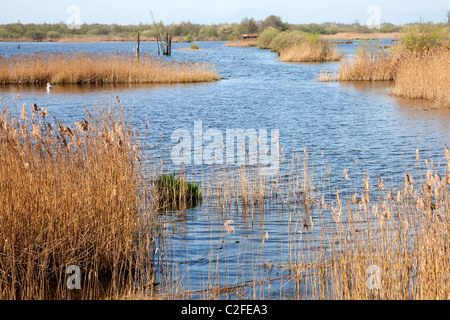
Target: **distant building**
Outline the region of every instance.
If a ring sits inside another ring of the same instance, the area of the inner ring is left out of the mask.
[[[244,40],[249,39],[257,39],[259,36],[259,34],[255,33],[253,34],[242,34],[242,37]]]

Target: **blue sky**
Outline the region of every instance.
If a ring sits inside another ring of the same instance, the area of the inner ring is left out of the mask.
[[[258,20],[263,19],[269,15],[274,14],[280,16],[284,21],[292,23],[319,23],[328,21],[337,22],[352,23],[357,19],[361,24],[365,24],[370,15],[366,10],[371,4],[380,7],[381,22],[391,22],[395,24],[402,24],[422,20],[426,21],[441,22],[446,22],[446,11],[450,9],[450,4],[448,0],[431,0],[427,1],[407,0],[341,0],[337,1],[327,0],[245,0],[127,0],[8,0],[0,0],[0,24],[15,22],[19,20],[23,23],[66,22],[71,15],[67,10],[69,6],[74,5],[79,7],[81,23],[131,24],[146,23],[152,23],[150,12],[152,10],[156,20],[162,20],[167,24],[185,21],[206,24],[226,22],[239,22],[245,17],[253,17]]]

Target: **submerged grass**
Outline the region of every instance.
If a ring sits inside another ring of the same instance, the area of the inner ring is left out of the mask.
[[[187,207],[194,207],[201,199],[201,186],[195,183],[188,181],[183,177],[176,177],[172,174],[166,174],[159,176],[155,183],[155,192],[157,193],[158,201],[158,205],[160,209]]]
[[[84,52],[82,53],[38,53],[30,55],[24,55],[20,54],[9,57],[0,55],[0,84],[7,84],[98,84],[109,83],[113,84],[124,83],[183,83],[215,81],[221,79],[213,65],[207,63],[166,61],[147,54],[141,54],[137,59],[136,55],[123,53],[97,54]]]

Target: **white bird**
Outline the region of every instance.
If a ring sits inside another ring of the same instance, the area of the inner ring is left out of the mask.
[[[52,91],[52,87],[50,83],[47,83],[47,90],[49,93],[51,89]]]

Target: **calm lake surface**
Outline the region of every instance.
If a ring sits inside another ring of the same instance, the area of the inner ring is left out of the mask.
[[[170,140],[175,129],[186,129],[194,136],[194,121],[201,121],[203,132],[211,128],[225,133],[227,129],[278,129],[286,164],[292,162],[291,156],[307,147],[319,171],[326,167],[330,174],[333,187],[340,188],[342,183],[342,170],[347,169],[352,180],[361,181],[366,172],[373,178],[377,175],[394,184],[402,181],[404,173],[414,168],[417,148],[422,159],[431,158],[437,163],[444,158],[444,143],[450,146],[450,110],[435,109],[431,102],[404,99],[388,95],[389,83],[337,82],[322,83],[315,80],[322,71],[337,72],[339,63],[310,63],[296,64],[279,62],[275,53],[257,48],[243,48],[223,47],[224,42],[199,42],[201,51],[176,51],[180,48],[187,48],[189,44],[173,43],[173,56],[166,59],[202,61],[214,63],[221,76],[227,79],[212,83],[175,85],[141,85],[99,86],[54,85],[52,93],[47,93],[44,87],[14,86],[0,86],[3,106],[15,104],[15,96],[20,93],[18,104],[45,106],[58,119],[69,123],[82,119],[84,106],[119,99],[130,111],[133,126],[144,132],[146,124],[151,123],[148,138],[149,153],[169,159],[171,147],[177,144]],[[170,250],[163,252],[165,259],[173,265],[179,288],[194,291],[222,285],[236,286],[250,280],[278,279],[284,274],[283,266],[292,256],[292,241],[308,241],[307,237],[298,240],[291,229],[290,208],[269,205],[263,212],[257,210],[244,214],[240,207],[218,214],[213,205],[204,204],[186,212],[172,212],[167,214],[171,238]],[[20,51],[15,43],[0,43],[0,55],[10,55],[20,53],[80,51],[97,52],[133,52],[135,43],[62,44],[58,43],[21,43]],[[257,297],[270,298],[291,297],[295,286],[290,282],[274,281],[258,291]],[[141,43],[141,53],[156,53],[156,45],[152,43]],[[339,49],[353,55],[358,45],[340,44]],[[232,219],[235,231],[229,234],[224,231],[224,223]],[[187,172],[202,171],[202,166],[187,166]],[[392,40],[383,40],[381,44],[389,44]]]

